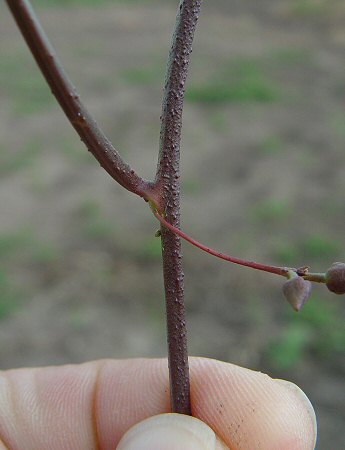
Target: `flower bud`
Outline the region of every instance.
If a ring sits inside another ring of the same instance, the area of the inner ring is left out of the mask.
[[[340,262],[336,262],[326,271],[326,285],[329,290],[337,294],[345,294],[345,263]]]
[[[295,311],[299,312],[308,298],[310,294],[311,290],[311,282],[303,279],[302,277],[296,275],[295,277],[291,278],[284,283],[283,288],[283,292],[287,300]]]

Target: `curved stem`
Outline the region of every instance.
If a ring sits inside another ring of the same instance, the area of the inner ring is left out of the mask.
[[[158,203],[159,199],[153,187],[153,183],[143,179],[124,161],[83,104],[75,88],[65,72],[34,12],[28,0],[6,0],[22,34],[45,78],[57,100],[71,123],[88,149],[96,158],[104,169],[109,173],[111,177],[128,190],[148,200],[151,199]]]
[[[160,148],[155,187],[161,194],[160,202],[155,205],[159,210],[164,212],[169,221],[178,228],[180,221],[180,171],[179,167],[180,155],[180,145],[184,91],[195,28],[202,0],[182,0],[179,7],[168,62],[161,118]],[[169,231],[166,227],[161,227],[163,268],[166,304],[168,353],[170,384],[171,411],[191,415],[187,340],[184,298],[184,276],[182,268],[181,242],[179,236]]]
[[[280,275],[286,277],[290,271],[296,272],[296,269],[284,267],[268,265],[259,263],[252,261],[239,258],[224,254],[204,245],[198,241],[192,238],[185,233],[168,222],[158,213],[158,211],[152,208],[153,213],[163,226],[167,228],[191,244],[208,253],[214,256],[232,263],[252,268],[258,270],[268,272],[274,274]],[[306,279],[306,275],[302,277]]]

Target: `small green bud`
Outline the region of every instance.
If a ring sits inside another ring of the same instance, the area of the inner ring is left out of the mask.
[[[326,285],[329,290],[335,293],[340,295],[345,293],[345,263],[339,262],[335,262],[327,271],[325,276],[326,280]]]
[[[308,298],[310,294],[311,290],[311,282],[303,279],[303,278],[297,275],[285,281],[283,288],[283,292],[287,300],[295,311],[299,312]]]

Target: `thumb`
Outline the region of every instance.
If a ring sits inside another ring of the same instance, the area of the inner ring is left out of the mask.
[[[190,416],[172,413],[167,413],[154,416],[138,423],[128,430],[119,443],[116,450],[178,450],[182,449],[187,450],[229,450],[216,436],[214,432],[210,427],[200,420]]]

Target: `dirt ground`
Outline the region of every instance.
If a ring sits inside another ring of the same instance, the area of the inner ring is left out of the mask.
[[[265,262],[295,266],[310,265],[314,271],[325,271],[333,261],[345,260],[345,108],[345,2],[314,0],[245,0],[205,0],[196,35],[184,114],[182,150],[182,227],[195,238],[224,252]],[[34,64],[3,2],[0,11],[0,368],[83,362],[90,359],[166,355],[165,325],[159,239],[153,236],[158,226],[145,203],[115,184],[83,147],[52,98]],[[291,312],[281,293],[281,279],[232,266],[201,253],[185,244],[184,249],[190,354],[218,358],[293,381],[303,388],[314,405],[318,417],[320,450],[341,450],[345,448],[345,363],[344,298],[331,295],[323,286],[315,286],[310,301],[299,315]],[[100,2],[98,6],[59,6],[58,0],[48,9],[41,0],[37,2],[39,15],[80,94],[121,154],[145,177],[153,178],[157,159],[160,107],[165,66],[177,2],[156,0]]]

